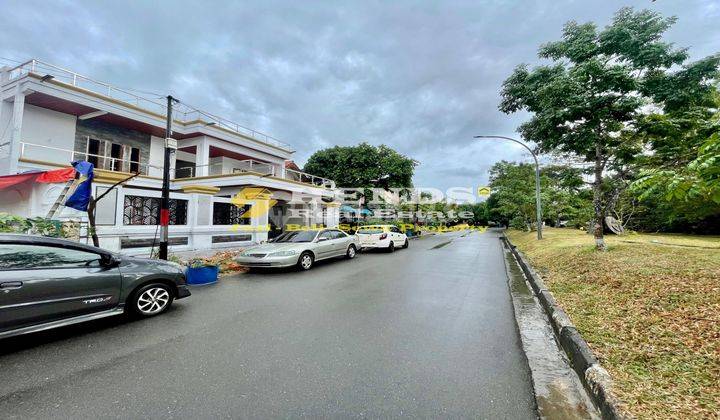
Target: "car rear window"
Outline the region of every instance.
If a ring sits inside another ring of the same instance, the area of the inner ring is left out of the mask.
[[[358,233],[356,234],[374,234],[383,233],[383,229],[381,228],[362,228],[356,232]]]

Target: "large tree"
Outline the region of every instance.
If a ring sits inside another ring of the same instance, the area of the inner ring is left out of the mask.
[[[309,159],[304,168],[307,173],[335,180],[338,187],[357,188],[372,188],[377,186],[395,188],[412,188],[412,178],[417,162],[384,145],[374,146],[366,143],[362,143],[356,146],[337,146],[317,151]]]
[[[641,145],[637,136],[627,135],[626,131],[635,129],[635,123],[645,114],[647,109],[660,108],[689,101],[696,95],[704,95],[712,89],[712,80],[717,73],[718,57],[712,57],[687,65],[688,52],[662,40],[663,33],[676,21],[675,17],[667,18],[649,10],[637,11],[624,7],[615,16],[611,24],[599,31],[594,23],[579,24],[571,21],[564,26],[562,40],[541,46],[539,56],[554,63],[529,69],[526,65],[519,66],[503,85],[500,110],[510,114],[524,109],[532,114],[530,121],[522,124],[519,130],[524,137],[535,142],[540,152],[558,152],[576,155],[592,164],[594,179],[593,185],[594,233],[597,248],[604,250],[603,221],[606,210],[603,198],[603,173],[614,165],[620,165],[641,151]]]

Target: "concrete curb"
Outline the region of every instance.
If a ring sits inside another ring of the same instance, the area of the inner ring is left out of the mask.
[[[626,418],[618,408],[618,401],[611,395],[612,381],[607,371],[601,367],[588,345],[572,323],[568,316],[555,300],[552,294],[546,287],[540,276],[536,273],[523,254],[511,243],[504,233],[500,238],[512,253],[529,282],[541,305],[547,314],[560,345],[569,358],[572,368],[578,375],[585,388],[604,419],[622,419]]]

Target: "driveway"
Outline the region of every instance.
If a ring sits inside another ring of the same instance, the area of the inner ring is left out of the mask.
[[[389,254],[365,253],[350,261],[321,262],[309,272],[252,273],[222,278],[216,285],[193,288],[193,297],[180,301],[164,316],[132,322],[119,317],[0,342],[0,412],[3,417],[129,418],[410,417],[535,418],[530,374],[517,331],[500,242],[493,232],[443,234],[411,241],[409,249]]]

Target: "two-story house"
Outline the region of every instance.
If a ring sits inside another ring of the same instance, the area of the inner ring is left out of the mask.
[[[108,249],[138,254],[148,252],[156,239],[162,180],[167,104],[161,99],[149,98],[37,60],[32,60],[12,68],[0,68],[0,176],[66,167],[74,160],[87,160],[95,165],[95,197],[134,172],[140,174],[117,188],[97,203],[97,229],[101,245]],[[287,224],[336,226],[339,219],[339,207],[335,202],[336,192],[334,182],[288,168],[293,152],[291,147],[269,136],[206,112],[186,107],[181,107],[173,114],[172,137],[177,140],[177,150],[170,159],[171,204],[170,248],[175,251],[208,249],[256,243],[268,239],[267,227],[280,228]],[[45,217],[65,185],[25,182],[0,190],[0,211],[31,217]],[[239,206],[231,200],[246,187],[257,187],[262,193],[249,196],[244,205]],[[55,218],[61,220],[88,220],[82,213],[65,207]],[[246,212],[253,204],[271,208],[269,212]]]

